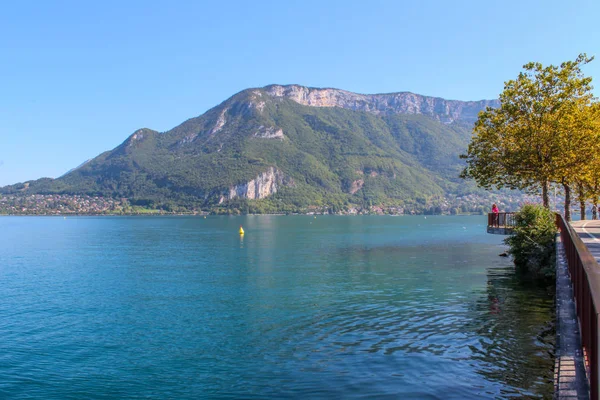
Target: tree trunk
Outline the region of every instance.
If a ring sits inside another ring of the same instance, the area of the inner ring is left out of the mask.
[[[580,219],[585,221],[586,217],[586,201],[583,183],[582,185],[581,183],[577,185],[577,196],[579,201],[580,211]]]
[[[565,193],[564,212],[564,216],[566,221],[569,222],[571,221],[570,209],[571,197],[570,186],[567,184],[562,183],[564,184],[563,185]]]
[[[549,205],[549,183],[547,180],[542,183],[542,194],[543,206],[549,209],[550,208]]]

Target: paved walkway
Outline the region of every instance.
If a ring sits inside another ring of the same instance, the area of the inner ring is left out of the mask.
[[[577,399],[588,398],[588,389],[584,363],[581,351],[581,345],[578,325],[570,280],[568,276],[567,265],[562,243],[559,242],[557,248],[557,340],[557,355],[555,367],[555,399]],[[597,261],[600,262],[600,220],[573,221],[571,224]]]
[[[582,221],[575,221],[571,222],[571,224],[579,234],[583,242],[585,243],[592,254],[596,259],[596,260],[600,262],[600,220],[586,220]]]
[[[556,288],[557,322],[557,341],[554,374],[555,394],[554,398],[558,400],[589,400],[589,390],[581,342],[578,322],[570,277],[563,245],[558,235],[557,240],[557,265]]]

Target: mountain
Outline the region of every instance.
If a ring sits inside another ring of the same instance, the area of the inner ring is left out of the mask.
[[[138,204],[175,205],[190,207],[248,207],[274,209],[291,209],[328,204],[340,207],[349,204],[407,204],[451,192],[467,192],[474,188],[457,178],[463,163],[459,157],[466,149],[477,113],[486,107],[498,107],[498,100],[488,100],[464,102],[424,96],[406,92],[387,94],[364,95],[337,89],[310,88],[297,85],[272,85],[267,87],[244,90],[200,116],[188,120],[163,134],[147,128],[137,130],[115,149],[105,152],[56,179],[47,178],[1,188],[0,193],[84,194],[126,198]]]

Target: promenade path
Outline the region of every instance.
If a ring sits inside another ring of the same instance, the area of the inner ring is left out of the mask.
[[[582,221],[575,221],[571,222],[571,224],[597,261],[600,262],[600,220],[584,220]]]
[[[557,349],[555,367],[555,394],[554,398],[560,400],[589,399],[589,388],[582,348],[578,320],[575,307],[571,280],[569,276],[568,267],[565,254],[561,243],[559,243],[556,284],[557,304]],[[597,261],[600,261],[600,221],[584,221],[573,221],[571,224]]]

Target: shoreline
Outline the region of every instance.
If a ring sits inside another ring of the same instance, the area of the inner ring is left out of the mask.
[[[292,213],[288,214],[284,213],[241,214],[209,214],[177,213],[142,213],[120,214],[99,214],[77,213],[71,214],[0,214],[0,217],[133,217],[164,217],[168,216],[203,217],[233,217],[256,216],[345,216],[351,216],[356,217],[367,216],[392,217],[429,216],[433,217],[442,216],[450,217],[469,216],[481,216],[486,214],[474,213],[448,214],[378,214],[374,213],[370,214],[352,214],[348,213],[342,214],[316,214]]]

